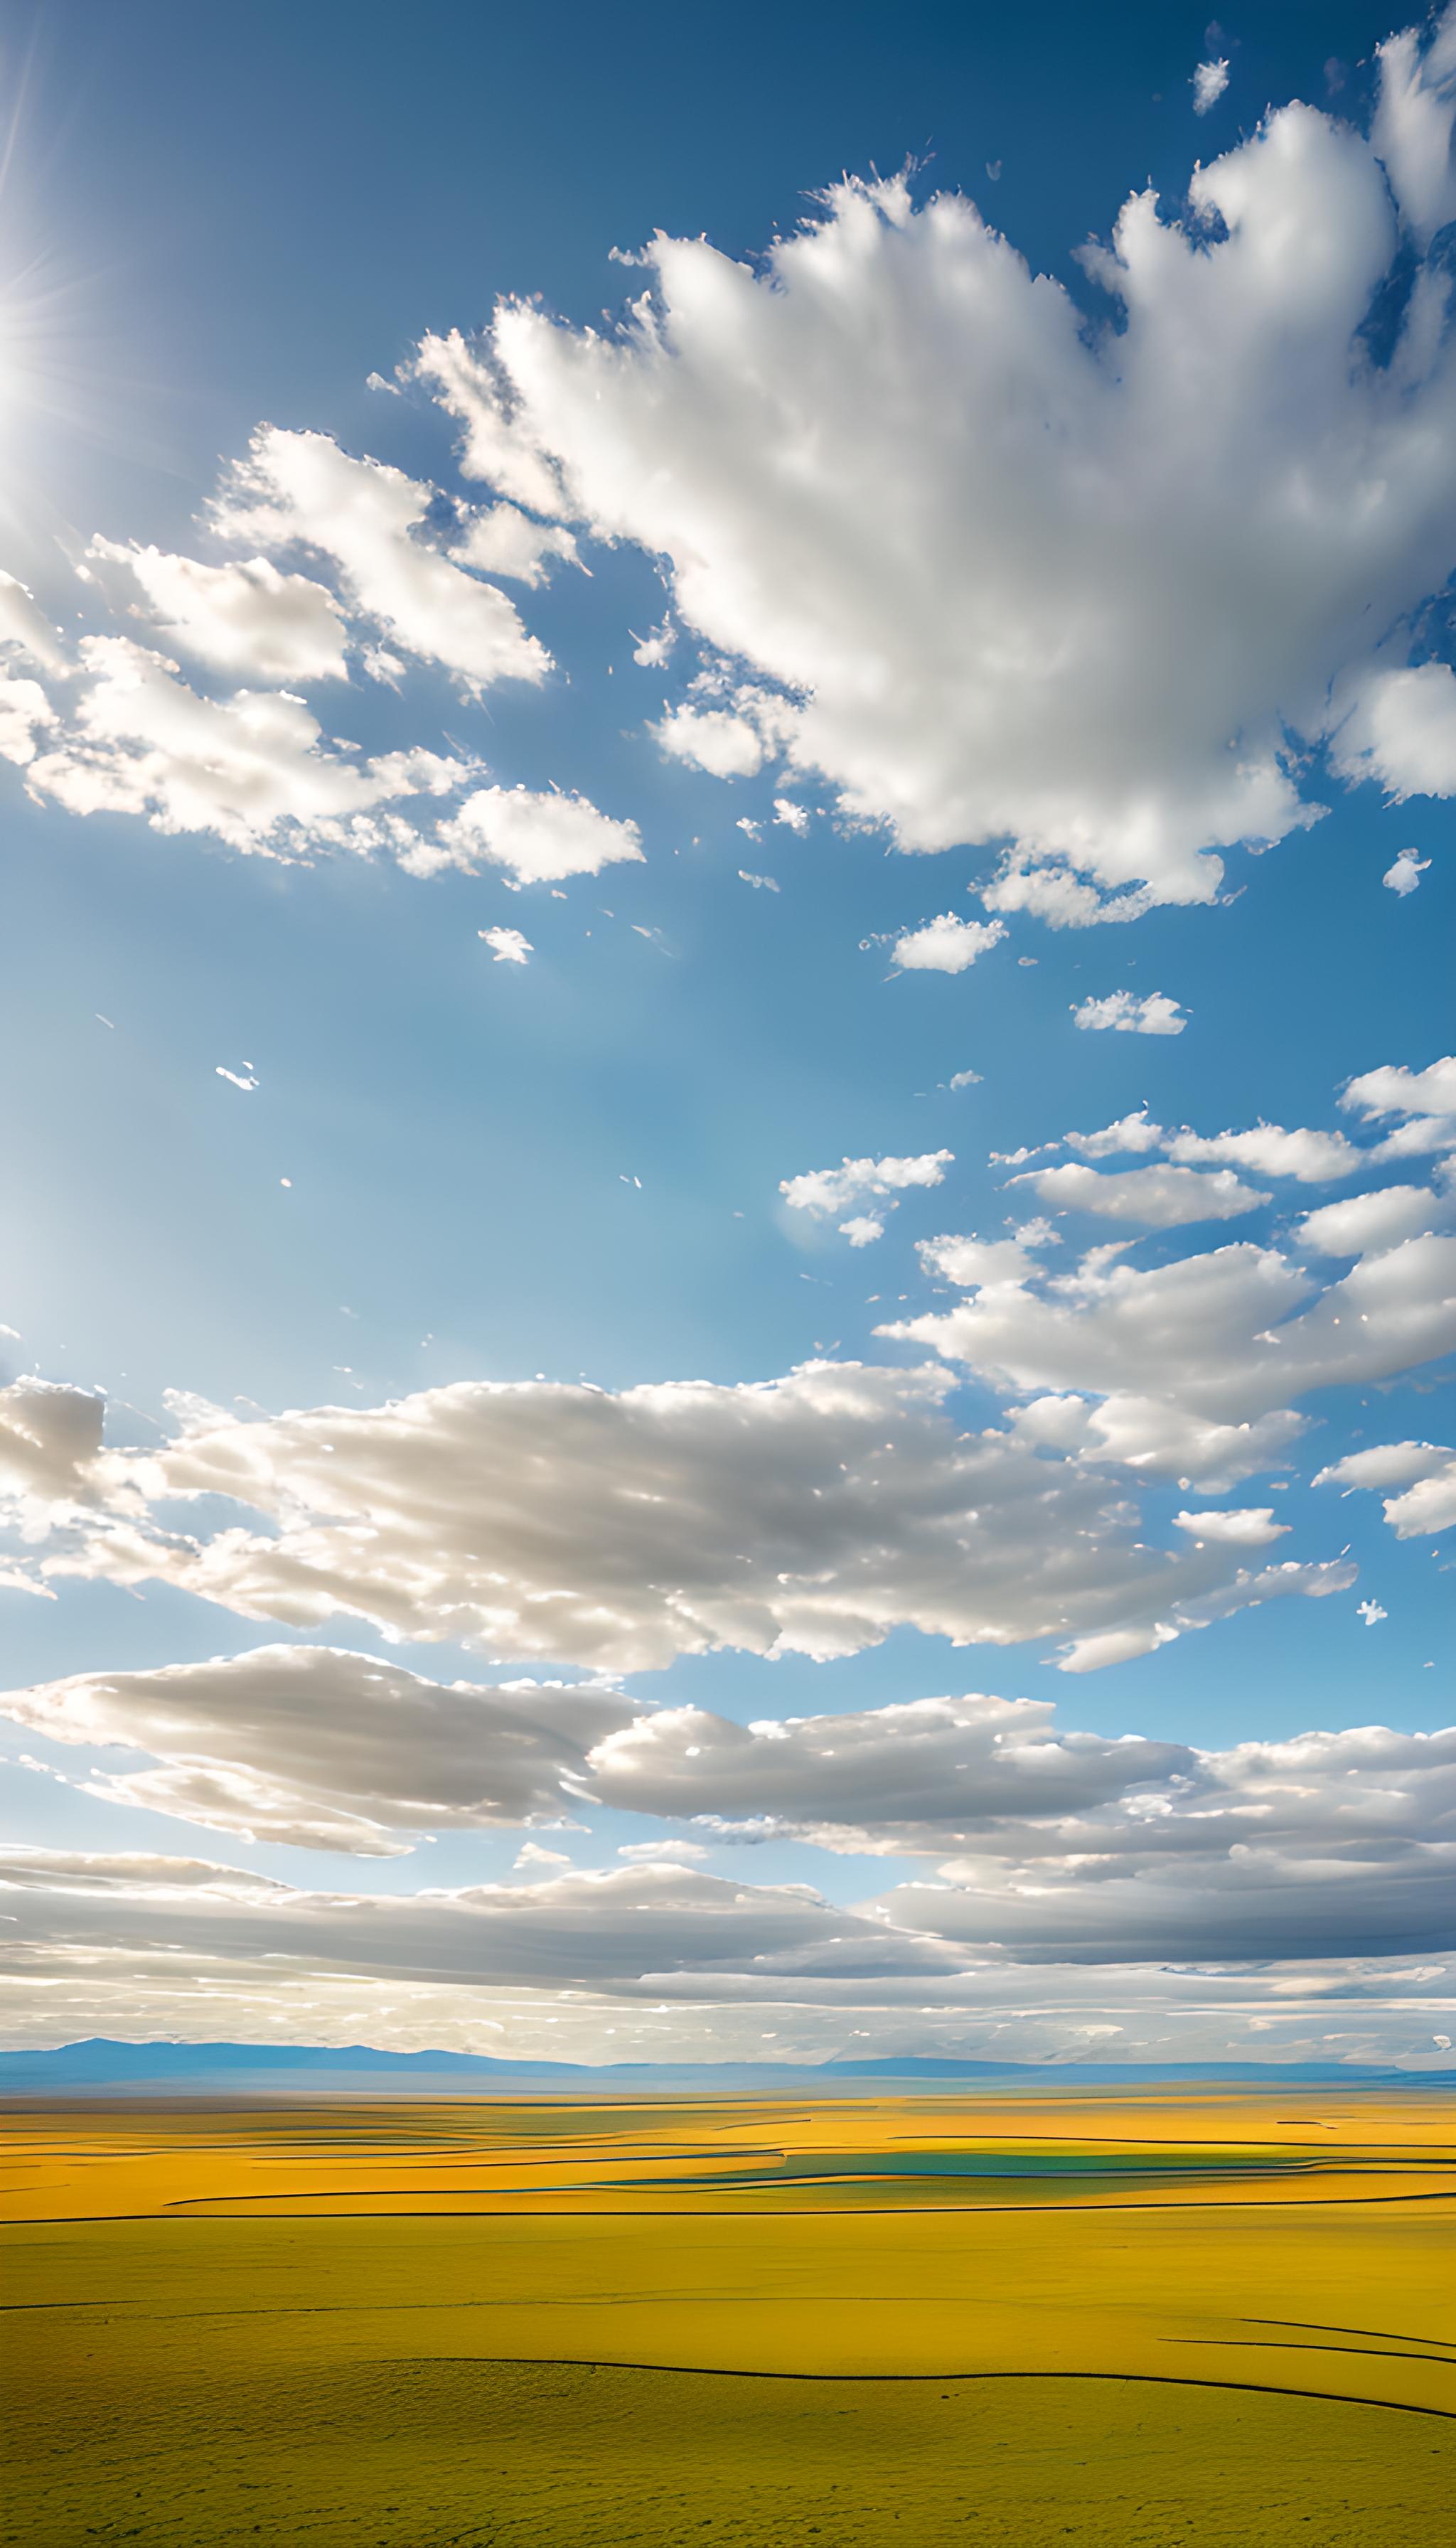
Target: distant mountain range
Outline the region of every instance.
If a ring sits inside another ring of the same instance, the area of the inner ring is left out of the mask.
[[[1456,2083],[1456,2070],[1411,2071],[1335,2062],[1118,2063],[977,2061],[913,2055],[804,2063],[617,2063],[599,2066],[550,2061],[518,2061],[441,2050],[402,2053],[361,2046],[338,2048],[233,2044],[134,2043],[94,2039],[50,2049],[0,2051],[0,2098],[157,2095],[455,2097],[539,2091],[547,2094],[854,2092],[877,2083],[930,2090],[956,2085],[1036,2091],[1069,2087],[1337,2084],[1348,2088],[1386,2086],[1450,2090]]]

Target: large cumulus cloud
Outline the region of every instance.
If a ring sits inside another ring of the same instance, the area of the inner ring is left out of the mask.
[[[1445,270],[1430,245],[1452,124],[1448,31],[1425,59],[1414,37],[1388,47],[1374,136],[1296,103],[1192,179],[1181,216],[1144,192],[1125,203],[1107,247],[1080,251],[1092,311],[1025,261],[963,197],[915,202],[905,181],[837,184],[813,219],[751,264],[696,240],[658,236],[645,254],[645,287],[619,329],[574,329],[524,301],[501,306],[488,339],[427,338],[416,369],[465,425],[464,467],[547,517],[637,544],[667,564],[679,615],[712,653],[750,670],[730,713],[757,768],[772,712],[790,764],[828,778],[851,816],[885,823],[906,850],[1010,842],[1000,902],[1075,921],[1102,909],[1067,870],[1182,903],[1214,898],[1225,845],[1278,839],[1317,816],[1291,737],[1332,741],[1336,765],[1397,791],[1453,783],[1456,681],[1412,664],[1413,616],[1456,567],[1456,372]]]
[[[159,1767],[101,1774],[89,1781],[93,1792],[249,1838],[369,1855],[398,1855],[420,1831],[557,1822],[570,1813],[569,1780],[580,1782],[591,1747],[638,1712],[619,1692],[592,1685],[436,1684],[386,1661],[326,1647],[269,1645],[235,1657],[142,1671],[82,1674],[0,1695],[0,1713],[54,1742],[104,1749],[120,1746],[150,1755]]]
[[[1236,1550],[1212,1542],[1161,1549],[1139,1538],[1138,1506],[1087,1465],[1048,1459],[1014,1430],[959,1431],[944,1404],[955,1386],[949,1371],[814,1362],[765,1384],[652,1383],[612,1394],[584,1385],[456,1383],[374,1409],[324,1407],[252,1421],[193,1408],[177,1437],[155,1452],[109,1452],[84,1469],[74,1502],[58,1506],[63,1544],[38,1562],[43,1584],[77,1576],[174,1585],[246,1616],[303,1627],[353,1614],[395,1637],[465,1642],[499,1657],[539,1657],[611,1670],[661,1668],[679,1655],[728,1647],[830,1658],[871,1646],[900,1624],[968,1644],[1074,1635],[1101,1657],[1138,1652],[1253,1600],[1341,1589],[1353,1576],[1340,1565],[1241,1567]],[[197,1533],[166,1527],[157,1507],[200,1506]]]

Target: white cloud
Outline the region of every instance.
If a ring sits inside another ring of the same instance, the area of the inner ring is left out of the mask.
[[[665,753],[722,778],[756,775],[766,758],[764,740],[756,724],[738,711],[681,704],[651,729]]]
[[[1160,993],[1138,997],[1124,988],[1100,998],[1089,997],[1073,1009],[1074,1023],[1080,1030],[1128,1032],[1157,1036],[1181,1034],[1189,1021],[1177,1002]]]
[[[1340,1590],[1349,1568],[1293,1565],[1249,1575],[1219,1550],[1148,1545],[1135,1503],[1075,1458],[1050,1463],[1014,1430],[964,1431],[942,1407],[955,1386],[949,1372],[818,1362],[770,1384],[649,1384],[614,1395],[580,1384],[454,1384],[379,1408],[325,1407],[248,1422],[206,1409],[180,1410],[186,1427],[157,1451],[112,1450],[84,1465],[51,1454],[60,1543],[29,1568],[42,1586],[75,1578],[173,1585],[247,1617],[305,1629],[344,1615],[367,1619],[386,1635],[614,1670],[655,1670],[679,1655],[727,1648],[831,1658],[874,1644],[899,1624],[972,1644],[1136,1631],[1147,1644],[1263,1599]],[[177,1529],[171,1506],[200,1503],[196,1532]],[[46,1491],[44,1462],[30,1492]]]
[[[1185,1167],[1155,1165],[1117,1172],[1101,1171],[1089,1165],[1070,1163],[1015,1177],[1011,1186],[1030,1185],[1042,1200],[1056,1208],[1082,1210],[1099,1217],[1157,1229],[1240,1216],[1270,1201],[1268,1194],[1242,1184],[1228,1169],[1206,1175]]]
[[[1294,1232],[1298,1244],[1331,1257],[1380,1251],[1409,1237],[1429,1231],[1449,1216],[1450,1204],[1427,1186],[1396,1185],[1345,1198],[1305,1215]]]
[[[947,1084],[952,1091],[959,1091],[967,1087],[982,1084],[984,1075],[970,1068],[955,1072]]]
[[[487,573],[501,574],[535,589],[546,581],[553,561],[582,565],[575,536],[558,524],[537,522],[510,503],[500,503],[472,516],[464,538],[453,553],[458,561]],[[635,660],[645,660],[640,649]]]
[[[807,832],[810,818],[808,809],[795,801],[779,796],[774,799],[774,819],[776,825],[785,826],[799,836]]]
[[[1384,1517],[1400,1538],[1433,1534],[1456,1524],[1456,1453],[1447,1446],[1411,1441],[1373,1446],[1347,1456],[1317,1473],[1314,1484],[1338,1483],[1348,1489],[1376,1489],[1389,1485],[1405,1488],[1405,1492],[1384,1500]]]
[[[1272,1507],[1178,1512],[1174,1517],[1174,1525],[1197,1539],[1213,1540],[1225,1545],[1243,1547],[1257,1547],[1269,1544],[1288,1531],[1289,1526],[1275,1522]]]
[[[741,880],[754,888],[765,889],[777,893],[780,889],[777,880],[772,877],[740,869],[738,873]]]
[[[992,1281],[978,1261],[956,1264],[956,1240],[936,1239],[921,1249],[927,1272],[984,1286],[959,1307],[893,1322],[880,1332],[926,1344],[1006,1391],[1074,1392],[1101,1400],[1086,1415],[1085,1453],[1221,1488],[1282,1462],[1302,1420],[1287,1402],[1317,1388],[1383,1380],[1456,1347],[1456,1240],[1427,1234],[1360,1261],[1339,1281],[1325,1285],[1280,1250],[1239,1241],[1143,1269],[1097,1250],[1072,1273],[1053,1277],[1004,1259]]]
[[[1139,1111],[1128,1115],[1091,1134],[1068,1133],[1065,1143],[1088,1160],[1123,1154],[1139,1154],[1157,1148],[1164,1139],[1162,1127],[1150,1120],[1145,1104]]]
[[[939,1869],[957,1888],[947,1893],[918,1883],[896,1889],[882,1900],[889,1919],[976,1950],[992,1941],[1012,1956],[1109,1960],[1145,1956],[1199,1959],[1439,1952],[1450,1930],[1441,1906],[1456,1872],[1456,1729],[1410,1736],[1372,1726],[1194,1756],[1191,1774],[1046,1827],[1010,1826]]]
[[[986,1826],[1087,1812],[1150,1783],[1164,1784],[1195,1767],[1183,1745],[1060,1732],[1048,1702],[993,1697],[971,1692],[868,1709],[740,1724],[696,1707],[663,1710],[603,1738],[592,1755],[592,1796],[618,1809],[711,1821],[715,1836],[755,1840],[793,1835],[835,1849],[942,1851]]]
[[[1001,942],[1008,932],[998,919],[987,923],[965,920],[953,913],[945,913],[917,930],[902,935],[895,943],[891,958],[899,970],[923,969],[955,974],[964,971],[983,954]]]
[[[488,930],[480,930],[477,935],[492,949],[493,960],[524,964],[534,951],[533,946],[519,930],[498,925]]]
[[[644,669],[656,669],[667,663],[676,642],[676,632],[669,617],[646,638],[638,641],[633,648],[633,661]]]
[[[287,681],[346,677],[344,620],[336,600],[324,587],[298,574],[285,575],[263,557],[211,567],[189,557],[96,538],[85,555],[142,597],[131,605],[133,615],[150,618],[169,645],[235,674]]]
[[[421,751],[384,755],[363,763],[324,748],[319,723],[302,701],[288,693],[240,691],[223,702],[202,697],[180,681],[176,665],[121,636],[82,640],[83,679],[71,732],[30,764],[27,784],[34,795],[50,797],[77,815],[108,811],[138,815],[163,834],[211,833],[236,850],[282,854],[319,844],[365,852],[415,843],[410,826],[379,810],[409,796],[453,793],[474,774],[470,766]]]
[[[1456,1147],[1456,1056],[1447,1055],[1414,1072],[1404,1065],[1381,1065],[1350,1080],[1338,1100],[1343,1109],[1359,1113],[1368,1122],[1380,1122],[1393,1116],[1403,1119],[1369,1156],[1379,1159],[1399,1158]]]
[[[1365,1598],[1356,1604],[1357,1612],[1368,1629],[1385,1620],[1389,1615],[1388,1611],[1373,1599]]]
[[[60,720],[42,686],[32,680],[0,671],[0,756],[21,768],[34,763],[38,749],[38,732],[55,727]]]
[[[1115,890],[1148,881],[1162,900],[1213,900],[1225,845],[1281,838],[1319,813],[1301,794],[1299,742],[1319,743],[1337,704],[1405,672],[1414,614],[1456,567],[1456,385],[1442,330],[1444,272],[1422,252],[1449,193],[1449,31],[1423,58],[1413,35],[1386,46],[1374,136],[1302,104],[1272,112],[1251,136],[1192,175],[1184,221],[1164,220],[1150,190],[1125,203],[1108,247],[1080,252],[1090,290],[1107,294],[1112,324],[1029,266],[964,199],[943,195],[916,209],[907,182],[837,184],[799,232],[739,263],[699,239],[655,238],[646,286],[619,329],[572,329],[524,298],[500,307],[486,342],[427,338],[416,366],[467,427],[466,466],[536,509],[666,560],[678,615],[711,652],[754,668],[786,701],[788,766],[822,774],[851,817],[884,822],[909,850],[1011,841],[1019,868],[1046,863]],[[1410,235],[1417,258],[1390,362],[1369,359],[1359,332],[1385,285],[1400,295]]]
[[[1350,2021],[1408,2003],[1428,2034],[1449,1927],[1456,1731],[1409,1735],[1375,1725],[1216,1752],[1061,1732],[1044,1705],[969,1696],[742,1728],[695,1710],[673,1711],[598,1747],[600,1786],[643,1810],[700,1817],[709,1836],[745,1841],[799,1834],[828,1849],[933,1856],[938,1870],[851,1911],[832,1907],[809,1887],[725,1880],[694,1864],[696,1843],[629,1844],[625,1863],[601,1871],[549,1867],[540,1880],[389,1894],[316,1892],[198,1859],[10,1847],[0,1854],[0,1970],[20,1984],[46,1984],[48,2023],[122,1986],[141,2036],[173,2032],[149,2013],[194,2002],[181,2032],[220,2031],[219,2005],[264,1986],[275,2020],[317,2042],[320,2006],[348,2042],[349,2008],[327,1989],[330,1974],[390,1982],[389,2018],[428,2027],[439,2010],[478,2030],[498,1991],[544,1988],[558,2030],[535,2048],[570,2053],[574,2025],[592,2035],[636,2001],[673,2015],[672,2051],[683,2056],[682,2024],[693,1999],[716,2003],[704,2050],[727,2050],[732,2007],[798,2006],[820,2049],[834,2049],[834,2011],[878,2031],[898,2007],[915,2031],[893,2048],[925,2049],[937,2012],[1012,2020],[1002,2057],[1141,2018],[1166,2047],[1168,2017],[1221,2006],[1280,2020],[1289,2059],[1312,2013],[1341,2000]],[[570,1992],[604,1994],[611,2006],[579,2009]],[[502,2014],[530,2016],[512,1996]]]
[[[1376,672],[1360,678],[1340,694],[1341,719],[1331,745],[1331,765],[1349,784],[1374,779],[1396,803],[1418,793],[1442,798],[1456,792],[1456,678],[1445,664],[1429,663],[1419,667]]]
[[[417,872],[432,872],[448,864],[469,872],[485,864],[504,866],[521,882],[550,882],[581,874],[594,874],[610,864],[642,862],[641,836],[635,822],[607,817],[585,796],[491,786],[468,795],[456,814],[439,824],[434,840],[422,843],[402,862]]]
[[[54,1743],[104,1750],[120,1747],[150,1756],[157,1768],[95,1772],[81,1782],[93,1794],[251,1839],[375,1856],[399,1855],[423,1830],[559,1822],[569,1810],[592,1745],[642,1712],[619,1692],[592,1685],[436,1684],[368,1656],[323,1647],[275,1645],[204,1663],[102,1675],[84,1674],[0,1695],[0,1714]]]
[[[541,1879],[401,1894],[312,1892],[207,1862],[9,1848],[0,1855],[0,1876],[12,1914],[3,1960],[8,1969],[47,1970],[26,1954],[26,1934],[68,1941],[72,1965],[116,1941],[136,1953],[179,1946],[205,1965],[212,1957],[254,1959],[274,1989],[284,1977],[264,1957],[304,1959],[314,1975],[366,1970],[399,1983],[457,1983],[483,1991],[505,1985],[637,1991],[658,1999],[669,1976],[690,1976],[699,1988],[762,1968],[757,1996],[772,1988],[775,1970],[871,1987],[881,1978],[954,1972],[961,1956],[878,1920],[828,1905],[806,1886],[745,1886],[664,1859],[594,1870],[561,1870]]]
[[[788,1209],[805,1211],[820,1217],[841,1213],[859,1198],[939,1186],[956,1155],[947,1148],[935,1152],[910,1156],[845,1158],[837,1168],[813,1171],[780,1181],[779,1188]]]
[[[539,641],[524,630],[514,605],[498,588],[482,582],[418,535],[434,492],[378,461],[352,458],[326,435],[264,426],[254,435],[247,461],[238,464],[214,510],[215,525],[226,538],[273,547],[300,544],[332,561],[354,608],[376,621],[405,652],[443,666],[470,692],[504,679],[537,682],[551,670],[551,659]]]
[[[1417,888],[1420,875],[1428,869],[1431,864],[1430,860],[1420,860],[1412,849],[1401,851],[1382,878],[1383,884],[1404,899]]]
[[[1324,1182],[1347,1175],[1364,1163],[1362,1154],[1340,1134],[1301,1127],[1291,1131],[1262,1122],[1243,1132],[1227,1131],[1207,1138],[1184,1129],[1164,1141],[1167,1152],[1177,1161],[1228,1161],[1264,1175],[1289,1177],[1301,1182]]]
[[[1223,96],[1228,84],[1229,64],[1226,58],[1205,60],[1198,65],[1192,78],[1194,114],[1201,116],[1206,115]]]
[[[1456,215],[1456,183],[1451,164],[1452,90],[1456,90],[1456,14],[1448,7],[1429,34],[1410,28],[1388,39],[1377,50],[1382,77],[1372,137],[1405,220],[1421,242]]]
[[[64,1503],[85,1494],[85,1468],[102,1447],[104,1402],[92,1393],[36,1378],[24,1378],[0,1389],[0,1497],[15,1500],[23,1517],[31,1504]]]
[[[840,1233],[848,1238],[851,1246],[858,1249],[874,1242],[883,1236],[884,1221],[879,1215],[864,1215],[854,1217],[839,1225]]]

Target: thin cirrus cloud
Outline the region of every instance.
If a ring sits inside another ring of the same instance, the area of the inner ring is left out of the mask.
[[[1381,49],[1379,101],[1370,133],[1296,103],[1192,177],[1185,220],[1164,219],[1150,191],[1125,203],[1108,245],[1079,251],[1087,284],[1120,322],[1101,329],[957,195],[916,204],[907,181],[837,184],[805,226],[749,265],[696,240],[658,236],[646,254],[652,285],[616,331],[575,330],[524,300],[500,304],[486,338],[427,337],[414,370],[463,426],[463,468],[554,520],[667,560],[677,621],[715,656],[749,667],[780,702],[785,766],[822,776],[852,818],[883,823],[908,851],[1011,840],[1005,867],[1024,906],[1075,926],[1125,889],[1182,903],[1215,899],[1228,846],[1278,839],[1318,819],[1286,744],[1328,739],[1336,772],[1401,792],[1456,784],[1456,682],[1443,665],[1411,665],[1412,616],[1456,567],[1456,373],[1431,314],[1443,285],[1430,247],[1452,186],[1444,171],[1453,114],[1446,21],[1430,48],[1411,33]],[[1380,294],[1395,295],[1398,332],[1388,362],[1366,357],[1361,332]],[[913,501],[865,504],[872,483],[915,491]],[[1207,104],[1221,65],[1198,72]]]

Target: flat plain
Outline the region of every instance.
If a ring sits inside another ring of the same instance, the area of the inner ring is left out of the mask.
[[[4,2117],[5,2548],[132,2538],[177,2548],[244,2541],[399,2548],[799,2548],[976,2540],[1000,2548],[1436,2548],[1456,2500],[1456,2158],[1449,2099],[1287,2089],[1255,2094],[691,2100],[107,2106]]]

